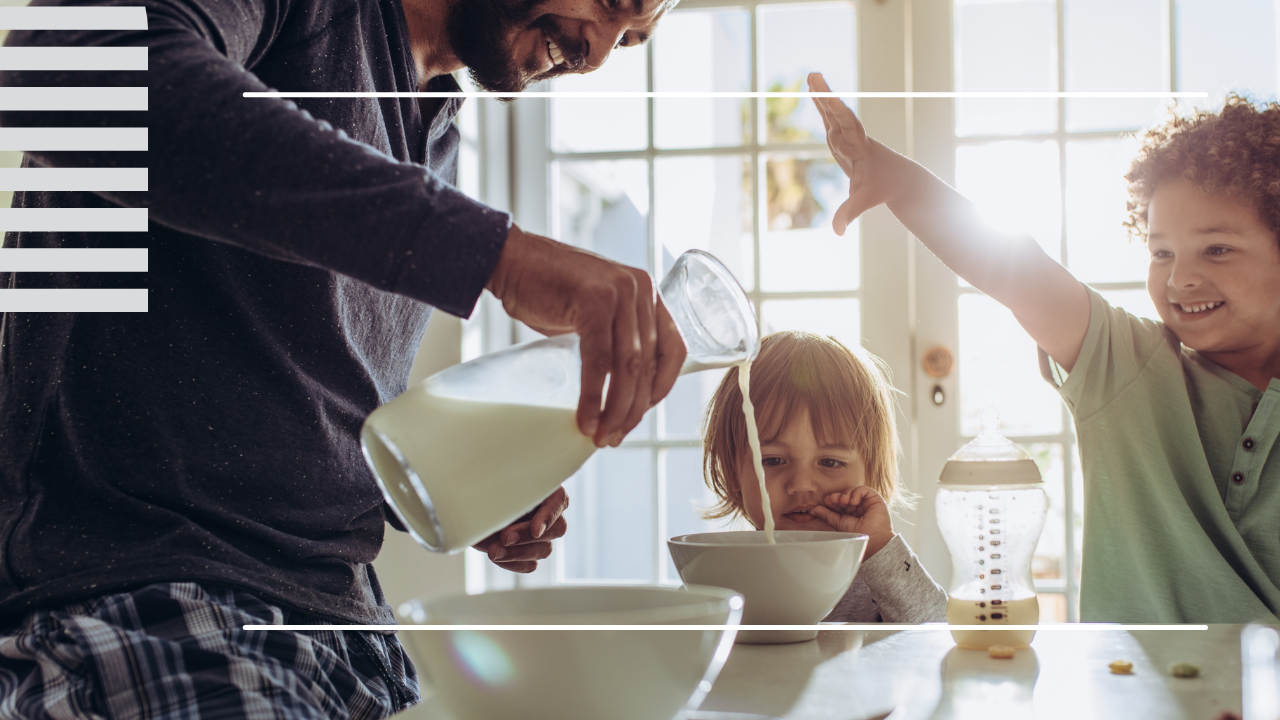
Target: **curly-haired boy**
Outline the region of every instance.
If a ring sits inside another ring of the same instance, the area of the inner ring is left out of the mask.
[[[920,166],[870,139],[853,113],[836,98],[814,99],[826,124],[830,149],[851,180],[849,197],[833,218],[838,233],[867,209],[884,202],[900,221],[953,271],[1010,309],[1042,350],[1042,367],[1073,413],[1084,471],[1085,518],[1080,607],[1082,620],[1155,623],[1241,623],[1263,618],[1274,623],[1280,610],[1280,454],[1273,458],[1280,422],[1280,104],[1259,108],[1233,96],[1220,112],[1176,117],[1145,135],[1143,150],[1127,176],[1131,194],[1129,229],[1146,239],[1151,257],[1147,287],[1162,322],[1140,319],[1111,305],[1044,253],[1031,237],[1001,234],[980,221],[974,205]],[[828,90],[817,74],[809,78],[814,91]]]

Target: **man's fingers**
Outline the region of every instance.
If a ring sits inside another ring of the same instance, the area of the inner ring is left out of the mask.
[[[590,325],[579,328],[582,363],[580,400],[577,412],[577,420],[580,431],[592,439],[599,448],[605,444],[599,439],[601,434],[601,408],[604,383],[613,365],[613,315],[617,297],[605,297],[603,293],[599,300],[608,306],[592,309],[599,314],[599,319]]]
[[[533,536],[530,522],[513,524],[501,532],[501,544],[509,549],[514,547],[548,541],[563,536],[567,530],[567,521],[562,517],[556,517],[538,537]]]
[[[539,506],[529,521],[529,526],[532,536],[537,538],[542,536],[547,527],[555,523],[568,508],[568,497],[563,487],[560,487]]]
[[[628,433],[637,426],[653,403],[652,397],[653,385],[657,372],[657,362],[656,355],[657,345],[655,307],[655,295],[652,279],[646,272],[636,271],[636,317],[641,361],[630,411],[624,419],[622,429],[623,436]]]
[[[514,562],[535,561],[549,557],[553,549],[553,544],[549,541],[537,541],[526,544],[509,547],[506,547],[500,558],[493,561],[497,564],[505,564]]]
[[[527,574],[533,572],[537,567],[537,561],[523,561],[525,562],[502,563],[495,563],[501,568],[508,571],[523,574]]]
[[[641,373],[642,359],[636,308],[637,289],[634,284],[619,283],[618,296],[613,315],[613,358],[606,401],[596,436],[597,447],[620,444],[625,429],[623,423],[630,411],[636,394],[636,385]]]
[[[659,297],[656,304],[656,329],[657,347],[655,353],[657,364],[657,371],[653,380],[653,388],[650,395],[650,404],[657,404],[670,392],[679,376],[687,355],[687,350],[676,326],[665,306]]]

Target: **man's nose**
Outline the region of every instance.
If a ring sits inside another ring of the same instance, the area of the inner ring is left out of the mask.
[[[600,68],[604,63],[614,48],[618,45],[626,30],[625,22],[600,22],[590,24],[584,28],[585,39],[588,45],[585,60],[586,66],[580,72],[590,72]]]

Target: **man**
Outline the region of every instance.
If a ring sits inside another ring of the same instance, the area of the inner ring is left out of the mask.
[[[579,332],[584,366],[578,426],[600,446],[615,445],[673,385],[685,351],[646,274],[528,233],[455,190],[458,99],[245,99],[245,91],[457,91],[450,73],[468,66],[482,88],[515,91],[545,77],[598,68],[614,47],[642,43],[672,0],[98,0],[97,4],[146,5],[146,31],[21,31],[9,35],[10,46],[149,46],[148,72],[7,72],[0,79],[7,86],[150,86],[149,113],[2,112],[0,126],[148,126],[151,152],[30,152],[24,167],[149,167],[149,193],[21,192],[16,207],[149,207],[149,233],[9,233],[6,247],[149,247],[149,273],[0,274],[0,287],[148,287],[149,313],[11,313],[0,317],[0,688],[0,716],[37,717],[382,717],[417,701],[417,681],[393,634],[336,630],[310,633],[242,631],[244,623],[393,623],[372,568],[388,513],[360,454],[357,431],[368,412],[402,391],[432,306],[465,317],[487,287],[514,317],[547,332]],[[556,493],[530,520],[507,528],[504,564],[528,571],[563,530],[564,494]]]

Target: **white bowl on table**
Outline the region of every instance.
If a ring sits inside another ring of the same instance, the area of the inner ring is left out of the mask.
[[[746,602],[737,643],[783,643],[813,640],[818,630],[749,630],[748,625],[815,625],[830,613],[853,583],[869,537],[860,534],[814,531],[778,531],[774,533],[776,544],[768,544],[763,531],[729,531],[675,536],[667,542],[671,556],[682,579],[686,584],[722,587],[740,592]]]
[[[730,650],[744,604],[739,594],[719,587],[582,586],[542,588],[410,601],[400,607],[401,625],[717,625],[719,629],[663,630],[408,630],[399,635],[420,661],[434,691],[457,720],[489,720],[513,718],[529,720],[669,720],[685,707],[696,707],[710,689]]]

